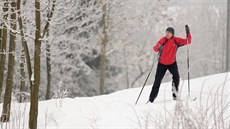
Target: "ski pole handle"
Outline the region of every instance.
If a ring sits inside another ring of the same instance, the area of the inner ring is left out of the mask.
[[[190,29],[188,25],[186,23],[185,28],[186,34],[189,34],[190,33]]]

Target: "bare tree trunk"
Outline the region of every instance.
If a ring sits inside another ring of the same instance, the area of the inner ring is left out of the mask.
[[[2,41],[2,23],[1,21],[0,28],[0,49],[1,51]],[[0,59],[1,61],[1,57]]]
[[[10,33],[10,40],[9,51],[8,68],[6,86],[4,98],[3,108],[1,117],[1,121],[4,122],[8,122],[10,117],[11,103],[12,88],[13,84],[14,67],[15,63],[15,57],[14,55],[15,49],[16,29],[16,3],[17,2],[13,1],[9,4],[11,4],[11,19],[10,24],[11,28]]]
[[[50,95],[51,83],[51,70],[50,55],[50,44],[47,40],[46,45],[46,59],[47,73],[47,87],[46,96],[46,100],[50,99]],[[49,37],[49,29],[47,32],[47,37]]]
[[[31,87],[32,85],[31,77],[32,75],[32,70],[30,57],[29,50],[27,43],[25,39],[25,35],[23,29],[23,25],[22,21],[20,8],[21,0],[17,0],[17,4],[18,16],[18,20],[20,32],[22,43],[22,48],[23,46],[22,53],[23,54],[25,55],[22,57],[26,59],[22,59],[22,61],[25,60],[27,65],[27,69],[30,85]],[[22,87],[21,87],[21,89],[24,89]],[[24,76],[22,75],[21,75],[22,77]],[[23,90],[21,90],[19,90],[21,91]]]
[[[230,70],[230,36],[229,38],[230,34],[230,1],[227,1],[227,35],[226,33],[227,37],[226,54],[226,72],[229,72]]]
[[[50,55],[50,43],[48,42],[46,42],[46,58],[47,74],[47,87],[46,96],[46,100],[50,99],[50,95],[51,83],[51,70]],[[47,32],[47,37],[49,37],[49,28],[50,22],[52,18],[54,12],[56,1],[57,0],[53,0],[53,3],[52,8],[50,13],[48,13],[47,18],[48,16],[48,20],[43,31],[42,39],[44,37]]]
[[[49,25],[50,27],[50,22],[53,16],[54,11],[56,3],[56,0],[53,0],[53,4],[51,10],[52,11],[48,14],[47,18],[48,16],[48,20],[43,30],[43,35],[41,37],[43,38],[46,34],[48,31]]]
[[[23,48],[21,52],[20,65],[20,80],[19,95],[19,103],[23,102],[23,91],[24,93],[26,89],[25,84],[25,66],[24,68],[25,61],[24,54],[23,56],[24,51]]]
[[[129,69],[129,68],[127,60],[125,60],[126,74],[126,82],[127,88],[130,88],[129,73],[128,71]],[[129,59],[127,57],[127,53],[126,49],[124,49],[124,53],[125,59]]]
[[[0,55],[1,55],[0,58],[1,59],[0,64],[0,99],[1,97],[2,89],[3,85],[4,73],[5,62],[6,56],[5,52],[6,52],[7,36],[7,27],[5,22],[7,22],[8,12],[8,4],[9,4],[8,0],[6,0],[4,1],[3,12],[4,12],[3,17],[3,22],[2,37],[2,41]]]
[[[105,76],[106,64],[106,45],[108,41],[108,37],[107,33],[108,27],[107,16],[108,18],[107,9],[107,4],[106,2],[103,6],[103,14],[102,18],[103,30],[103,34],[101,46],[100,59],[100,94],[104,94]]]
[[[40,63],[41,45],[41,39],[40,41],[41,35],[41,29],[40,12],[40,2],[39,0],[35,0],[35,22],[36,20],[35,26],[36,24],[35,41],[34,64],[34,81],[32,76],[31,96],[31,101],[29,117],[29,128],[32,129],[37,129],[37,125],[38,107],[38,96],[39,92],[40,78]]]
[[[22,92],[25,91],[25,67],[24,67],[26,54],[24,50],[26,48],[23,48],[21,52],[20,65],[20,85],[19,92],[20,92],[19,96],[20,94],[19,99],[19,103],[21,103],[23,101]],[[24,39],[24,34],[22,28],[22,20],[20,14],[21,16],[20,3],[21,5],[21,0],[17,0],[17,5],[18,19],[20,31],[21,37],[22,47],[23,45],[23,42],[25,42]],[[26,44],[28,43],[24,43],[25,44]],[[29,58],[30,60],[30,57]]]

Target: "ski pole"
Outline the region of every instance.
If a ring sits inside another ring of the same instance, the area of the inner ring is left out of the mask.
[[[147,81],[149,77],[151,72],[154,65],[154,63],[153,63],[147,77],[143,85],[138,97],[135,104],[136,105],[139,99],[142,92]]]
[[[190,96],[190,75],[189,70],[190,72],[189,65],[189,53],[188,40],[187,34],[186,32],[186,36],[187,48],[187,66],[188,74],[187,72],[188,78],[188,96]],[[186,31],[186,26],[188,25],[185,25],[185,29]]]

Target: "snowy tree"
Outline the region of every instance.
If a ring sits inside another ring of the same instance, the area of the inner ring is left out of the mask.
[[[1,50],[0,63],[1,61],[0,66],[0,98],[1,96],[2,90],[4,82],[3,79],[4,81],[4,72],[5,68],[6,56],[6,51],[7,37],[7,33],[8,31],[7,26],[8,10],[9,4],[8,0],[7,0],[5,1],[4,2],[4,3],[0,4],[4,6],[1,6],[3,10],[3,14],[2,17],[3,15],[2,26],[1,43]]]
[[[13,80],[14,72],[15,58],[14,54],[16,42],[15,43],[16,35],[16,1],[10,1],[10,30],[9,51],[8,68],[6,82],[6,86],[5,90],[4,99],[3,108],[1,118],[1,122],[8,122],[10,117],[11,103],[12,89],[14,81]]]
[[[91,73],[92,71],[90,67],[95,67],[94,64],[89,65],[86,63],[91,60],[90,58],[98,57],[99,46],[99,35],[97,35],[101,19],[102,6],[100,2],[93,0],[87,1],[82,0],[78,1],[62,1],[57,2],[57,13],[54,14],[54,19],[53,19],[50,31],[50,39],[52,54],[51,52],[52,71],[52,75],[56,75],[53,79],[53,85],[60,83],[55,80],[59,80],[63,82],[64,87],[68,87],[69,90],[72,91],[72,94],[80,94],[84,95],[86,91],[90,94],[90,90],[100,89],[99,88],[98,81],[94,82],[94,86],[87,89],[85,87],[90,79],[91,80],[95,73]],[[97,89],[95,85],[98,85]],[[87,91],[81,90],[85,89]]]
[[[35,0],[35,23],[36,21],[35,25],[36,29],[35,30],[35,39],[34,44],[35,42],[34,55],[34,73],[32,74],[32,78],[30,78],[32,82],[31,89],[31,100],[29,118],[29,128],[32,129],[37,129],[37,125],[38,107],[38,98],[40,82],[40,70],[41,66],[40,62],[41,46],[41,14],[40,1]]]

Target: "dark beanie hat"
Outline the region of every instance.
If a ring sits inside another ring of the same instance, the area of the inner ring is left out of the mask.
[[[167,31],[174,35],[174,28],[170,27],[169,26],[166,30],[167,33]]]

